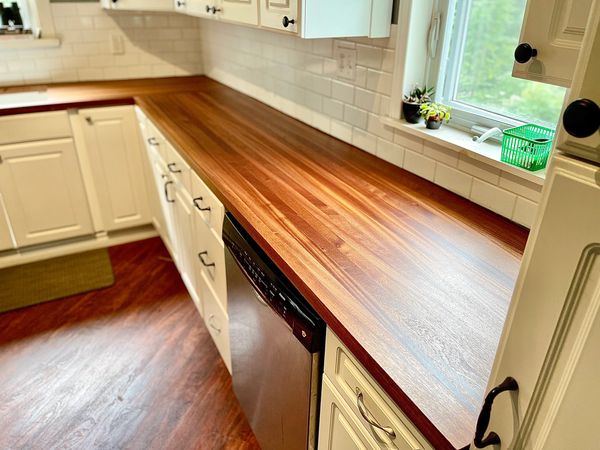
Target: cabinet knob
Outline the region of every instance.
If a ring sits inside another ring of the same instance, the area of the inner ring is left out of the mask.
[[[85,117],[86,122],[90,125],[93,125],[93,121],[91,117],[90,116],[86,116],[88,117]]]
[[[177,7],[180,8],[185,6],[187,2],[178,0],[177,3]]]
[[[567,133],[577,138],[583,138],[588,137],[597,132],[600,127],[600,108],[593,100],[583,98],[575,101],[568,105],[563,114],[563,126]]]
[[[536,49],[532,47],[529,43],[520,43],[516,48],[514,53],[514,57],[516,62],[522,64],[527,63],[531,58],[536,57],[538,53]]]
[[[213,15],[221,11],[221,9],[214,6],[212,7],[207,6],[207,12],[212,12]]]
[[[206,13],[210,13],[211,11],[211,7],[208,5],[206,5],[205,10],[206,8]]]
[[[291,19],[286,16],[284,16],[282,20],[282,24],[284,28],[286,28],[291,24],[295,24],[295,20],[293,19]]]

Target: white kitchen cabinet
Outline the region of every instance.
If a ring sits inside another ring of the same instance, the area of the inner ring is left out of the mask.
[[[175,233],[174,216],[174,187],[175,183],[169,175],[164,162],[155,148],[149,147],[148,152],[152,168],[154,183],[160,207],[160,221],[162,228],[159,232],[163,241],[169,250],[174,259],[177,259],[175,243],[172,239]]]
[[[389,0],[372,1],[368,0],[333,0],[325,2],[318,0],[260,0],[260,23],[261,27],[279,30],[298,35],[303,38],[322,38],[362,36],[375,37],[389,37],[393,2]]]
[[[196,260],[194,229],[193,203],[190,194],[181,184],[176,182],[174,186],[174,213],[173,217],[174,223],[174,234],[171,238],[176,242],[175,246],[177,255],[178,267],[181,276],[187,288],[191,295],[196,295],[196,275],[195,270]]]
[[[102,0],[101,3],[103,8],[107,9],[120,10],[156,11],[173,11],[174,7],[173,0]]]
[[[258,0],[219,0],[217,8],[221,10],[218,13],[220,19],[228,21],[242,23],[252,25],[258,25],[259,21],[258,6]]]
[[[12,233],[10,225],[4,204],[3,199],[0,193],[0,252],[16,248],[12,237]]]
[[[175,10],[180,13],[203,18],[217,18],[217,10],[219,7],[217,4],[217,0],[174,0]],[[213,12],[213,6],[215,9]]]
[[[319,447],[330,450],[363,449],[432,450],[433,449],[412,423],[387,395],[331,330],[327,329],[324,368],[324,387],[321,402],[321,412],[319,432]]]
[[[17,246],[22,247],[92,234],[93,230],[88,203],[74,144],[72,138],[59,139],[13,144],[0,146],[0,193],[2,194]]]
[[[533,56],[529,48],[521,47],[524,63],[515,62],[513,69],[513,76],[520,78],[568,87],[570,86],[593,3],[593,0],[528,0],[520,38],[520,45],[528,44],[531,49],[535,49],[537,55]],[[532,58],[527,59],[530,54]]]
[[[151,223],[150,212],[145,184],[143,158],[136,118],[133,108],[129,106],[121,106],[80,110],[78,115],[81,119],[84,138],[105,230],[112,231]]]

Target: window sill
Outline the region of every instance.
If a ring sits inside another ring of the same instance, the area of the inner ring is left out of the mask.
[[[501,161],[501,145],[493,141],[488,141],[481,143],[474,142],[470,133],[451,127],[445,124],[439,130],[430,130],[425,127],[424,123],[410,124],[403,120],[398,120],[387,117],[382,117],[381,120],[384,125],[394,128],[400,131],[417,137],[430,142],[443,146],[459,153],[465,154],[472,158],[502,170],[523,179],[539,185],[543,185],[545,178],[545,169],[540,171],[532,172],[511,165]]]
[[[37,39],[26,37],[27,38],[20,37],[0,36],[0,50],[21,50],[30,49],[51,48],[60,47],[60,40],[55,38],[47,38]]]

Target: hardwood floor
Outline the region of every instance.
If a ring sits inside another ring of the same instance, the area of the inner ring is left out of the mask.
[[[117,282],[113,287],[7,313],[0,314],[0,449],[237,449],[242,450],[257,449],[258,445],[233,393],[229,375],[166,250],[158,238],[115,247],[110,250]]]

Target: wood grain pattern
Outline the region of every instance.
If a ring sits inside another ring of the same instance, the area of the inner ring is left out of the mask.
[[[220,449],[255,450],[259,447],[232,391],[231,379],[166,250],[159,238],[109,249],[117,281],[113,287],[0,315],[0,449],[95,449]]]
[[[528,231],[462,198],[316,130],[214,81],[203,79],[195,93],[136,97],[141,107],[308,300],[367,369],[436,448],[461,448],[471,440],[527,236]]]
[[[69,108],[78,108],[111,106],[133,104],[133,96],[138,95],[148,95],[161,93],[195,91],[202,77],[191,76],[189,77],[174,77],[153,79],[122,80],[73,83],[65,83],[8,87],[0,87],[0,94],[35,91],[47,91],[48,99],[42,103],[24,107],[3,107],[0,103],[0,116],[44,111],[63,110]]]

